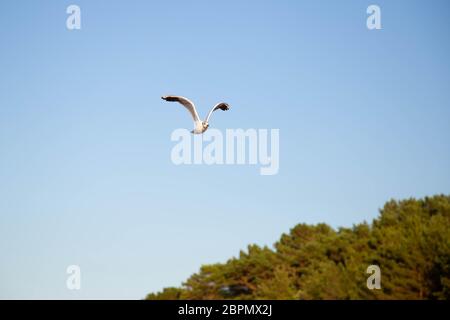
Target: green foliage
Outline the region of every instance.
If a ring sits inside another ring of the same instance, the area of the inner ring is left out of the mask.
[[[184,290],[172,287],[168,287],[170,288],[164,288],[163,291],[156,294],[152,293],[148,294],[146,298],[148,300],[177,300],[181,298],[181,295],[183,291]]]
[[[289,234],[283,234],[278,242],[274,244],[274,249],[250,245],[246,251],[241,251],[239,257],[230,259],[226,263],[202,266],[199,272],[193,275],[179,288],[166,288],[162,292],[147,295],[147,299],[450,299],[450,196],[440,195],[420,200],[410,199],[402,201],[389,201],[380,212],[380,216],[370,225],[366,223],[356,225],[351,228],[341,228],[337,231],[325,224],[312,225],[300,224],[292,229]],[[381,290],[369,290],[366,285],[367,275],[366,268],[373,263],[381,268]]]

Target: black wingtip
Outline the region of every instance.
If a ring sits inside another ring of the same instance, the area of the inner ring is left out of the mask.
[[[226,111],[230,109],[230,107],[227,103],[223,103],[219,105],[219,108],[224,111]]]
[[[170,96],[162,96],[161,98],[166,101],[172,102],[173,101],[179,101],[179,98],[178,97]]]

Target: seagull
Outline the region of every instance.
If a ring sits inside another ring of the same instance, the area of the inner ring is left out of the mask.
[[[194,121],[194,130],[191,131],[191,133],[196,134],[202,134],[208,129],[209,125],[209,120],[213,112],[219,109],[226,111],[230,109],[229,104],[222,102],[216,104],[209,112],[205,120],[203,121],[200,119],[195,106],[193,102],[186,98],[181,96],[174,96],[168,95],[170,96],[162,96],[161,98],[166,101],[173,102],[177,102],[183,105],[190,113]]]

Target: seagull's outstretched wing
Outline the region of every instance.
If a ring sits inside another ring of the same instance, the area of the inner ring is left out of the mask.
[[[188,99],[184,97],[178,96],[165,96],[161,97],[163,100],[173,102],[173,101],[178,102],[187,108],[193,118],[194,122],[201,122],[200,118],[199,117],[194,104]]]
[[[205,122],[208,122],[213,112],[219,109],[226,111],[230,109],[229,105],[226,103],[221,102],[221,103],[216,104],[209,112],[205,120]]]

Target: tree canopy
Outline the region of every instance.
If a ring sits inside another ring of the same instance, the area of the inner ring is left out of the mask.
[[[349,228],[334,229],[325,224],[310,225],[298,224],[276,242],[272,248],[249,245],[247,249],[224,263],[205,265],[178,288],[165,288],[161,292],[148,294],[146,299],[352,299],[450,299],[450,196],[437,195],[422,199],[392,200],[386,203],[380,211],[380,215],[370,224],[364,222]],[[366,282],[369,276],[366,272],[368,265],[379,265],[381,272],[381,289],[368,289]]]

